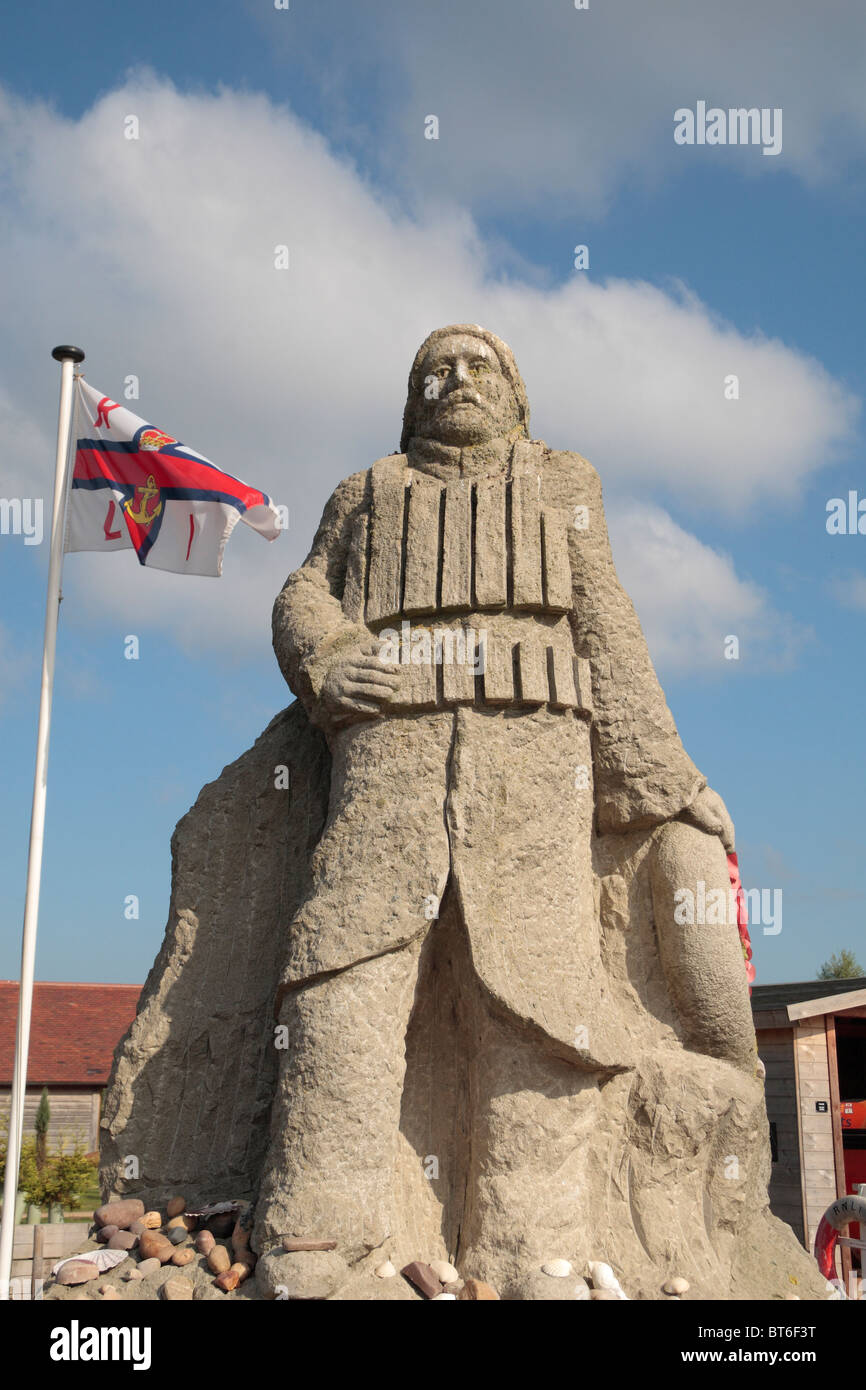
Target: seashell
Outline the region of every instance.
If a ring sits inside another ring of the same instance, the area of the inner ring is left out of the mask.
[[[598,1261],[591,1261],[588,1266],[594,1289],[613,1293],[618,1299],[628,1300],[611,1268],[607,1263]]]
[[[573,1271],[573,1267],[571,1263],[564,1259],[555,1259],[546,1262],[541,1266],[542,1272],[548,1276],[561,1278],[568,1277]]]
[[[91,1263],[96,1266],[97,1272],[103,1272],[111,1269],[124,1260],[128,1258],[127,1251],[111,1250],[103,1246],[97,1251],[88,1251],[77,1255],[69,1256],[58,1262],[52,1268],[52,1274],[56,1277],[62,1266],[73,1259],[83,1263]]]
[[[430,1267],[444,1285],[459,1280],[459,1273],[455,1267],[447,1261],[443,1260],[435,1260],[430,1262]]]
[[[388,1260],[376,1268],[374,1272],[375,1276],[382,1279],[395,1277],[398,1271],[390,1260]]]
[[[667,1280],[663,1286],[663,1292],[668,1295],[679,1296],[683,1294],[689,1290],[690,1286],[689,1282],[684,1278],[680,1276],[673,1276]]]
[[[596,1301],[619,1301],[619,1296],[611,1290],[595,1288],[590,1293],[591,1300]]]

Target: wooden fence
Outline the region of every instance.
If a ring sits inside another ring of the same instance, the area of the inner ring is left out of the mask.
[[[13,1300],[29,1300],[34,1296],[33,1285],[35,1279],[35,1297],[41,1296],[41,1282],[49,1277],[52,1266],[58,1261],[88,1248],[88,1234],[90,1223],[76,1222],[38,1225],[17,1225],[14,1232],[11,1296]],[[36,1266],[41,1266],[34,1269],[34,1254]]]

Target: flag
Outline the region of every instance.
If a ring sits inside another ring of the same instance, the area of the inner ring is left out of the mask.
[[[75,460],[68,507],[65,547],[66,552],[134,549],[141,564],[171,572],[207,576],[220,576],[225,544],[239,518],[269,540],[274,540],[281,530],[279,512],[267,495],[214,466],[209,460],[102,394],[78,377],[75,407]]]

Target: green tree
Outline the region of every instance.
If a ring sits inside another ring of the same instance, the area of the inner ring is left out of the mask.
[[[44,1170],[47,1158],[47,1142],[50,1119],[50,1104],[47,1089],[43,1087],[34,1122],[34,1127],[36,1138],[36,1161],[40,1174]]]
[[[817,974],[816,978],[820,980],[850,979],[865,976],[866,972],[857,960],[853,952],[844,947],[839,953],[834,953],[821,966]]]

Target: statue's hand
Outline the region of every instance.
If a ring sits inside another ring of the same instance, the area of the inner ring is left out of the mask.
[[[735,843],[734,825],[721,796],[709,787],[705,787],[690,805],[680,813],[680,818],[706,832],[720,837],[726,852],[733,852]]]
[[[333,724],[337,725],[364,718],[382,718],[382,706],[390,702],[400,683],[399,668],[380,659],[380,641],[372,639],[347,649],[333,662],[322,684],[320,699]]]

